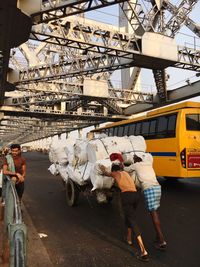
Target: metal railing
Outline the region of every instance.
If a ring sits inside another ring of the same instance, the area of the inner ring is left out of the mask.
[[[4,231],[3,235],[5,240],[7,240],[6,244],[8,244],[9,257],[8,262],[9,260],[9,267],[26,267],[26,251],[27,231],[26,226],[23,222],[20,202],[15,188],[15,182],[11,180],[8,176],[4,176],[3,179],[2,198],[5,204],[4,209]],[[4,247],[5,251],[7,249]]]

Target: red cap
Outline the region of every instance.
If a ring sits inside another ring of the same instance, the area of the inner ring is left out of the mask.
[[[110,155],[110,159],[111,161],[120,160],[118,161],[123,162],[122,154],[120,153],[113,153],[111,154]]]

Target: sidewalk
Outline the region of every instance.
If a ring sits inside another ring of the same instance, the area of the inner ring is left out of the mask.
[[[25,225],[26,223],[28,233],[27,242],[27,266],[25,267],[53,267],[53,265],[45,248],[37,232],[29,215],[24,205],[22,206],[23,214],[23,218]],[[0,222],[0,252],[2,252],[3,236],[2,237],[3,229],[3,222]],[[0,267],[8,267],[8,264],[2,264],[0,261]]]

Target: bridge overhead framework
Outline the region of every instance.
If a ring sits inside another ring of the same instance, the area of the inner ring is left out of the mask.
[[[177,89],[174,93],[167,90],[166,68],[172,67],[200,72],[200,52],[198,43],[200,35],[200,24],[190,18],[191,11],[198,6],[198,0],[180,0],[178,7],[174,1],[162,0],[153,1],[144,0],[116,1],[110,0],[102,1],[92,0],[88,1],[78,0],[67,1],[63,0],[8,0],[0,2],[0,102],[1,106],[0,135],[1,142],[6,143],[16,140],[21,143],[105,122],[119,120],[133,114],[165,104],[199,95],[197,85]],[[112,10],[111,5],[120,8],[124,22],[123,27],[102,22],[89,18],[91,13],[99,11],[106,15],[105,10]],[[151,69],[154,77],[156,88],[156,94],[136,90],[136,85],[141,68]],[[133,69],[129,77],[129,88],[117,88],[112,79],[112,74],[121,69]],[[194,42],[188,46],[184,44],[178,45],[175,37],[184,25],[194,34]]]

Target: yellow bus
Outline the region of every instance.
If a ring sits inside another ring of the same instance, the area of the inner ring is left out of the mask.
[[[200,103],[194,102],[183,102],[176,104],[167,106],[147,112],[145,116],[138,117],[133,119],[129,119],[114,123],[109,124],[105,126],[91,131],[93,133],[105,133],[109,136],[118,136],[141,135],[145,138],[147,146],[147,152],[151,153],[154,159],[154,168],[157,176],[163,176],[167,178],[179,178],[200,177]]]

